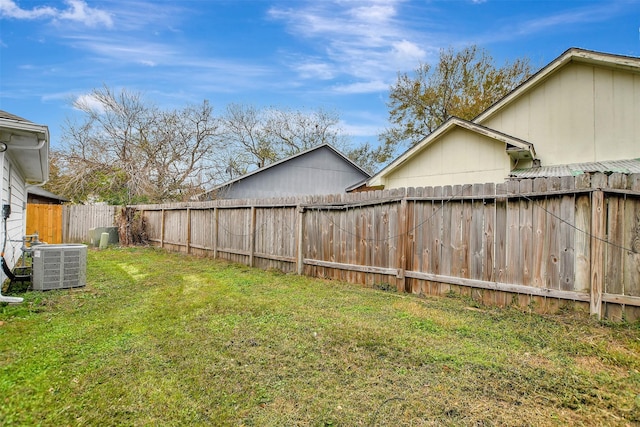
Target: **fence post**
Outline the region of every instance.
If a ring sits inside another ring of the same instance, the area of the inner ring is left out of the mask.
[[[298,275],[303,275],[304,271],[304,255],[303,251],[304,221],[304,207],[298,205],[297,208],[297,222],[298,220],[296,237],[297,247],[297,258],[296,262],[297,272]]]
[[[397,229],[398,236],[397,269],[397,287],[398,291],[406,292],[406,280],[405,276],[406,262],[406,248],[408,239],[407,236],[408,222],[407,207],[407,201],[406,196],[401,199],[399,208],[400,210],[398,217],[398,231]]]
[[[255,240],[256,226],[256,209],[255,205],[252,205],[250,215],[251,215],[250,224],[250,237],[249,260],[249,266],[254,267]]]
[[[165,208],[161,209],[161,227],[160,246],[162,248],[164,248],[165,228]]]
[[[606,239],[606,210],[604,204],[604,194],[601,188],[607,179],[606,175],[599,174],[593,176],[592,187],[596,189],[592,193],[591,227],[591,247],[590,254],[591,258],[590,291],[590,314],[596,316],[600,321],[602,313],[602,298],[604,279],[604,243]]]
[[[187,254],[191,254],[191,245],[190,247],[191,241],[191,211],[189,207],[186,208],[187,222],[187,229],[186,244],[186,248]]]
[[[212,241],[213,239],[212,245],[213,243],[213,255],[214,259],[217,259],[218,255],[218,213],[219,215],[218,207],[214,207],[213,216],[213,221],[214,223],[212,228],[213,232]]]

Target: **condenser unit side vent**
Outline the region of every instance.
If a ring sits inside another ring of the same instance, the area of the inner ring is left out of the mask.
[[[48,245],[39,245],[33,249],[32,284],[34,290],[47,290],[73,288],[85,286],[86,280],[87,245],[78,244],[54,244]]]

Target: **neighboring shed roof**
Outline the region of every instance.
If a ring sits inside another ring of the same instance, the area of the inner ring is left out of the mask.
[[[575,176],[587,173],[593,173],[598,172],[607,174],[614,173],[618,173],[631,174],[640,173],[640,159],[631,159],[627,160],[620,160],[570,164],[566,165],[546,166],[536,168],[520,169],[516,169],[511,172],[509,178],[526,178],[549,177]]]
[[[338,155],[357,169],[367,175],[371,175],[363,169],[358,165],[339,151],[329,144],[323,144],[300,152],[294,155],[284,159],[280,160],[268,165],[248,173],[244,175],[220,185],[214,188],[214,190],[218,188],[227,186],[268,169],[273,168],[279,165],[287,162],[304,155],[308,153],[325,147],[333,151]]]
[[[221,192],[238,185],[249,185],[245,182],[256,182],[251,179],[260,173],[262,177],[272,176],[275,171],[282,171],[281,167],[288,163],[297,164],[304,159],[308,159],[309,155],[313,157],[323,152],[323,150],[328,150],[332,153],[332,158],[338,158],[353,171],[357,171],[358,181],[364,177],[368,177],[371,175],[335,148],[328,144],[322,144],[271,164],[219,185],[197,196],[200,199],[207,198],[208,195]],[[278,188],[273,188],[274,197],[278,196]],[[352,183],[346,183],[340,189],[334,191],[344,191],[344,187]],[[317,187],[322,187],[323,182],[317,182]],[[292,176],[293,180],[296,177]]]
[[[60,196],[59,196],[44,189],[40,187],[36,186],[32,186],[27,189],[27,193],[46,198],[54,200],[58,200],[64,202],[66,202],[70,200]]]

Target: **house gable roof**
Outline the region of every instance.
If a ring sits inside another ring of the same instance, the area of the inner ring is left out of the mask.
[[[523,140],[481,125],[455,117],[452,117],[436,129],[430,134],[405,152],[367,181],[369,182],[384,177],[396,169],[409,160],[415,157],[427,147],[454,129],[461,128],[480,135],[505,143],[506,147],[507,153],[518,151],[529,153],[530,158],[535,158],[535,150],[533,144]]]
[[[609,68],[623,70],[640,73],[640,58],[598,52],[574,47],[569,49],[502,98],[485,110],[472,120],[475,123],[482,123],[523,95],[525,93],[537,86],[570,63],[582,63]]]
[[[471,121],[452,117],[413,147],[406,151],[367,181],[367,184],[375,185],[379,179],[386,176],[419,153],[426,147],[435,142],[456,127],[465,129],[505,143],[507,153],[514,158],[536,158],[535,149],[531,143],[481,125],[516,100],[549,78],[570,63],[581,63],[596,66],[628,71],[640,74],[640,58],[598,52],[577,48],[570,48],[515,89],[492,105]]]
[[[49,148],[49,131],[47,126],[35,124],[29,121],[5,111],[0,110],[0,142],[7,145],[7,152],[15,161],[16,165],[20,170],[25,180],[31,182],[41,183],[47,181],[49,174],[48,160]]]
[[[335,148],[329,144],[325,143],[298,153],[287,158],[280,160],[236,178],[214,187],[197,197],[218,191],[267,170],[277,167],[286,163],[315,151],[323,149],[328,149],[334,153],[346,163],[369,178],[372,175],[366,171]]]

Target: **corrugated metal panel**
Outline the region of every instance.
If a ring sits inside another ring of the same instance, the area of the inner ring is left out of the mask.
[[[607,161],[585,163],[579,163],[566,165],[546,166],[537,168],[519,169],[512,170],[509,176],[513,178],[527,178],[550,177],[575,176],[586,173],[593,173],[597,172],[604,173],[618,173],[631,174],[640,173],[640,159],[623,160]]]

